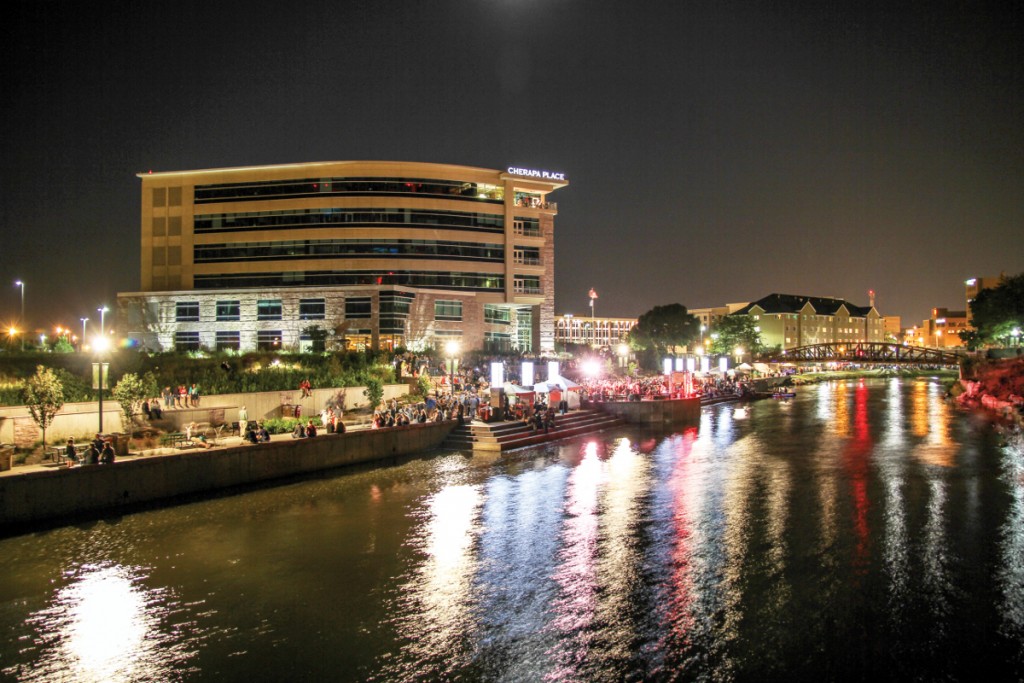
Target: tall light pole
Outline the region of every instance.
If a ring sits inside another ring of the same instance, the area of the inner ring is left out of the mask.
[[[25,282],[19,280],[14,283],[14,285],[20,287],[21,299],[21,323],[23,327],[27,329],[27,325],[25,321]],[[24,336],[23,334],[21,342],[22,351],[24,351]]]
[[[86,317],[80,319],[82,323],[82,335],[81,340],[80,351],[83,351],[86,341],[87,323],[90,319]]]
[[[108,307],[104,305],[96,310],[101,314],[101,324],[100,335],[106,335],[105,324],[105,313],[109,311]]]

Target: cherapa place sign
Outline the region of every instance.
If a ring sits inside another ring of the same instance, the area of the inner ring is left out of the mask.
[[[565,181],[565,174],[561,172],[552,172],[540,170],[514,167],[509,167],[507,170],[510,174],[519,176],[537,178],[545,180],[560,181]]]

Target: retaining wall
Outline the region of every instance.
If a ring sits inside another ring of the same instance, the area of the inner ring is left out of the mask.
[[[149,456],[120,461],[111,466],[74,467],[0,476],[0,523],[3,527],[66,517],[76,517],[133,505],[272,480],[305,473],[422,452],[438,447],[458,423],[450,421],[378,430],[364,430],[300,440],[281,440],[269,443],[208,450],[190,450],[171,455]]]
[[[586,406],[598,409],[604,412],[618,417],[631,424],[699,424],[701,410],[700,398],[685,399],[640,401],[621,401],[589,402]]]

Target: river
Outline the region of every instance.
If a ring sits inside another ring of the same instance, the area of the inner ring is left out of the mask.
[[[0,540],[0,678],[23,681],[329,681],[490,680],[500,681],[747,680],[975,680],[983,670],[994,680],[1024,679],[1024,455],[983,422],[948,405],[940,382],[896,380],[839,381],[800,389],[797,398],[704,408],[699,427],[654,433],[630,428],[502,454],[434,453],[384,467],[338,471],[279,485]]]

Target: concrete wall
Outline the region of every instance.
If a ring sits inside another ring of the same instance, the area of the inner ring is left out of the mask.
[[[698,424],[700,419],[700,402],[699,398],[687,399],[643,401],[603,402],[588,402],[585,407],[597,409],[620,418],[631,424]]]
[[[193,421],[214,423],[238,421],[238,408],[245,404],[250,421],[282,416],[281,405],[302,405],[302,416],[309,417],[318,414],[330,400],[344,393],[346,410],[367,405],[363,387],[313,389],[311,397],[302,399],[300,390],[201,396],[199,409],[163,410],[163,416],[169,427],[176,429]],[[91,437],[98,430],[98,402],[65,403],[47,431],[47,442],[51,444],[66,440],[69,435],[78,438]],[[24,406],[0,407],[0,443],[12,443],[22,446],[30,446],[41,438],[42,434]],[[105,432],[124,432],[119,404],[112,400],[103,400],[103,427]],[[384,386],[384,399],[388,400],[410,393],[408,384],[389,384]]]
[[[438,447],[458,423],[450,421],[379,430],[365,430],[338,435],[326,435],[304,440],[287,440],[215,450],[191,450],[172,455],[143,457],[119,462],[112,466],[64,468],[0,476],[0,525],[14,525],[66,517],[88,515],[132,505],[282,478],[294,475],[422,452]]]

